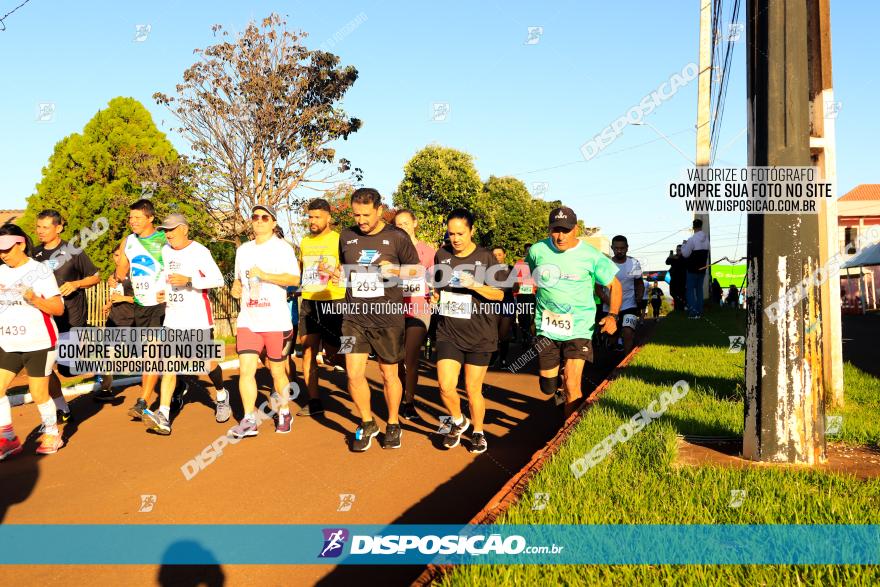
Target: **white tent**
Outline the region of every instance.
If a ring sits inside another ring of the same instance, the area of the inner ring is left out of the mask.
[[[867,266],[880,265],[880,243],[875,243],[875,244],[865,247],[841,266],[844,269],[855,267],[862,267]]]

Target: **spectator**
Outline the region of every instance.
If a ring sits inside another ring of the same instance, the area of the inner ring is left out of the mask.
[[[682,245],[677,246],[675,254],[671,251],[665,263],[671,266],[668,271],[670,276],[670,293],[674,302],[674,310],[680,311],[684,311],[686,307],[686,266],[687,260],[681,255]]]
[[[712,283],[710,287],[710,299],[714,305],[720,308],[723,296],[723,291],[721,286],[717,279],[713,279]]]
[[[735,285],[731,284],[729,287],[728,292],[726,298],[726,305],[732,308],[739,308],[739,291]]]
[[[686,294],[689,318],[698,319],[702,317],[704,300],[703,293],[710,246],[709,239],[702,229],[702,220],[696,218],[693,223],[694,234],[683,243],[681,251],[687,262],[686,289]]]

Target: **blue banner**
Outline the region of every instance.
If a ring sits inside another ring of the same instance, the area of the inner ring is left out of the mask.
[[[385,525],[1,525],[0,530],[0,564],[393,564],[652,564],[880,564],[880,525]],[[61,548],[38,548],[48,535]]]

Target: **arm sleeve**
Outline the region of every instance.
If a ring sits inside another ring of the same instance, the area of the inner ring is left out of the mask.
[[[617,275],[619,268],[613,261],[604,255],[598,254],[595,259],[593,269],[593,273],[597,282],[604,286],[609,286]]]
[[[682,245],[682,256],[686,258],[690,256],[693,250],[694,246],[694,236],[688,238],[686,242]]]
[[[53,273],[46,268],[46,272],[41,274],[34,282],[32,288],[35,294],[47,299],[61,295],[58,286],[57,281]]]
[[[420,261],[418,253],[410,238],[404,233],[397,236],[399,240],[402,244],[402,246],[399,252],[399,263],[401,266],[408,265],[420,265]]]
[[[193,287],[197,289],[206,289],[222,287],[224,284],[223,276],[213,257],[208,249],[203,249],[201,253],[196,274],[191,277]]]
[[[283,261],[285,266],[289,266],[293,269],[289,273],[296,276],[300,276],[300,270],[296,252],[293,246],[287,245],[287,252],[285,253],[286,257]]]
[[[77,255],[77,265],[80,275],[80,279],[92,276],[100,272],[89,257],[84,251]]]

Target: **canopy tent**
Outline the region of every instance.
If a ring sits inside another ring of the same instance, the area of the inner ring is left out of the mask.
[[[849,268],[871,266],[876,265],[880,265],[880,243],[876,243],[866,247],[844,263],[841,267],[845,269]]]

